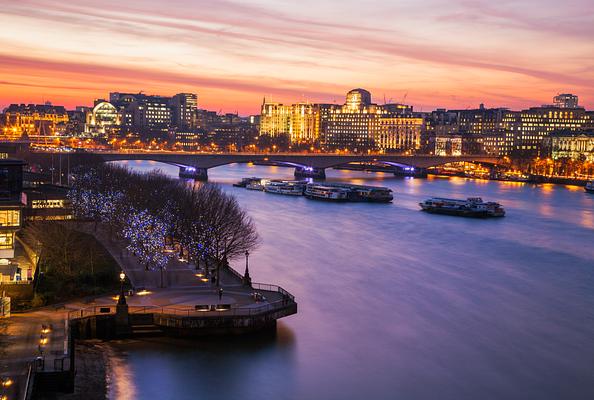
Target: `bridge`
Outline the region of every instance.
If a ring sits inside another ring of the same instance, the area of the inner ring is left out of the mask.
[[[203,180],[208,180],[208,169],[228,164],[260,162],[295,168],[295,177],[325,178],[325,169],[355,163],[377,163],[395,167],[393,171],[404,171],[412,174],[421,173],[428,168],[455,162],[463,162],[480,163],[494,166],[502,162],[498,157],[480,155],[470,156],[390,155],[357,155],[274,153],[269,154],[247,153],[193,153],[171,152],[86,152],[89,156],[104,162],[134,160],[143,160],[159,162],[179,166],[181,177]]]

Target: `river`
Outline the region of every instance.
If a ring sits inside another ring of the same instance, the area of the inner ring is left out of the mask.
[[[209,170],[210,181],[220,183],[254,218],[263,243],[250,257],[250,271],[254,281],[278,284],[294,294],[299,305],[298,314],[279,321],[277,337],[187,341],[167,339],[153,339],[114,344],[111,399],[285,399],[289,400],[340,399],[594,399],[594,197],[575,187],[470,180],[462,178],[402,179],[387,174],[328,170],[328,179],[390,187],[396,193],[393,204],[326,203],[235,188],[230,185],[246,176],[292,178],[293,169],[235,164]],[[476,220],[420,213],[418,202],[432,196],[459,197],[477,196],[502,203],[508,212],[504,219]],[[141,170],[156,169],[177,176],[178,168],[149,162],[126,162],[131,167]],[[243,259],[233,265],[243,271]]]

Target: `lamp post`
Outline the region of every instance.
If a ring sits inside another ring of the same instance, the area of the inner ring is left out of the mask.
[[[246,260],[246,266],[244,275],[243,280],[244,285],[251,286],[251,278],[249,274],[249,251],[246,250],[245,254]]]
[[[122,270],[121,273],[119,275],[121,285],[120,288],[120,294],[118,300],[118,305],[125,305],[126,303],[126,301],[124,293],[124,288],[123,290],[124,285],[124,281],[126,276],[124,272]]]

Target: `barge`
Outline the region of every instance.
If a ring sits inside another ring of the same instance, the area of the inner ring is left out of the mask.
[[[256,177],[250,177],[248,178],[244,178],[240,181],[236,183],[233,184],[234,187],[238,187],[245,188],[247,187],[247,185],[253,182],[261,182],[262,180],[262,178]]]
[[[249,190],[263,191],[265,186],[268,181],[264,179],[259,179],[257,180],[253,180],[248,183],[247,182],[246,189]]]
[[[309,183],[307,184],[305,189],[304,194],[308,199],[340,202],[344,202],[348,200],[348,190],[343,188],[326,185]]]
[[[319,184],[309,183],[306,188],[306,197],[314,199],[318,199],[357,202],[375,202],[388,203],[393,200],[392,190],[388,188],[384,187],[369,186],[338,183],[331,183]]]
[[[350,184],[327,184],[330,186],[342,188],[348,190],[348,194],[347,197],[349,201],[356,202],[371,202],[388,203],[393,200],[392,190],[388,188],[382,187]]]
[[[302,196],[304,193],[306,182],[300,181],[270,181],[264,185],[264,191],[268,193],[285,195],[294,196]]]
[[[441,198],[431,198],[419,204],[422,210],[429,213],[478,218],[482,218],[501,217],[505,216],[505,210],[499,203],[493,202],[485,202],[479,197],[475,197],[464,200]]]

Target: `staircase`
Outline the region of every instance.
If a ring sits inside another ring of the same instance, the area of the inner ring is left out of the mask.
[[[164,333],[162,329],[158,326],[154,324],[153,314],[130,314],[130,326],[133,337],[143,337],[160,336]]]

